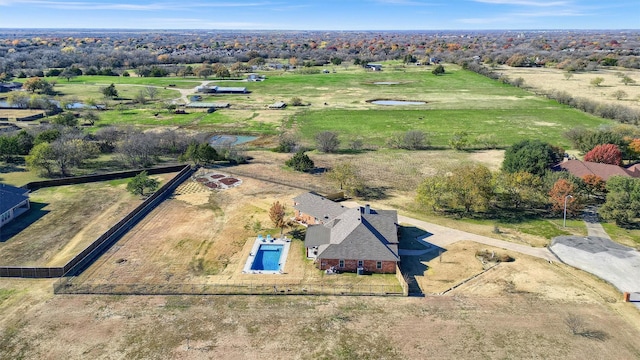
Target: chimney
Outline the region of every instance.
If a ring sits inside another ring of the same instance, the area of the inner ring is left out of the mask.
[[[366,204],[364,208],[364,213],[367,214],[371,214],[371,209],[369,204]]]

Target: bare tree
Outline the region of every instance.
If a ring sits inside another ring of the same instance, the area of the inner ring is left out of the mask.
[[[158,94],[158,89],[157,87],[149,86],[145,88],[145,92],[147,96],[148,96],[150,100],[155,100]]]
[[[328,131],[324,131],[316,134],[316,142],[319,150],[326,153],[330,153],[335,152],[338,148],[340,143],[337,132]]]

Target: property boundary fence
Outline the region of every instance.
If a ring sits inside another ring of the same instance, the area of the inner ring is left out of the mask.
[[[403,273],[402,273],[400,268],[396,262],[396,277],[402,288],[403,293],[404,297],[409,295],[409,285],[404,277]]]
[[[398,285],[330,284],[291,284],[275,282],[232,282],[212,284],[105,284],[75,283],[73,278],[64,278],[54,284],[54,294],[126,295],[322,295],[345,296],[404,296]]]
[[[149,175],[153,175],[181,171],[186,165],[174,165],[176,166],[159,167],[147,169],[142,169],[93,175],[81,176],[39,181],[31,182],[21,187],[33,191],[42,188],[58,186],[78,184],[119,179],[131,177],[135,176],[141,172],[146,170]]]
[[[117,241],[123,235],[152,210],[172,191],[182,182],[190,176],[193,171],[190,165],[175,166],[158,168],[146,170],[151,174],[156,174],[180,171],[178,174],[142,203],[70,260],[62,267],[34,267],[4,266],[0,267],[0,277],[50,278],[73,275],[81,271]],[[47,187],[109,180],[134,176],[143,170],[122,172],[73,178],[60,179],[30,183],[22,187],[30,190]]]

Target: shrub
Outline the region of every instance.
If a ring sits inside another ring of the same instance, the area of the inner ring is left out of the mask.
[[[313,161],[302,151],[298,151],[293,157],[285,162],[285,165],[292,168],[297,171],[306,172],[312,170],[315,166]]]

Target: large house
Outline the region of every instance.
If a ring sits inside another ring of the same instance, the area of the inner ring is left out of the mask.
[[[395,273],[397,264],[400,260],[398,253],[398,219],[396,210],[373,210],[369,206],[353,208],[347,208],[341,205],[314,193],[307,193],[294,198],[294,206],[297,220],[308,225],[305,240],[305,246],[308,258],[314,259],[316,266],[322,270],[334,269],[339,271],[379,273]]]
[[[601,163],[590,162],[573,159],[571,160],[567,160],[553,167],[553,170],[558,171],[568,171],[573,175],[581,178],[587,175],[594,175],[599,177],[606,181],[613,176],[634,177],[640,177],[640,170],[636,164],[626,168],[620,166]]]
[[[0,183],[0,228],[8,223],[18,216],[29,210],[30,206],[28,194],[29,191],[25,189],[16,187],[9,185]]]

